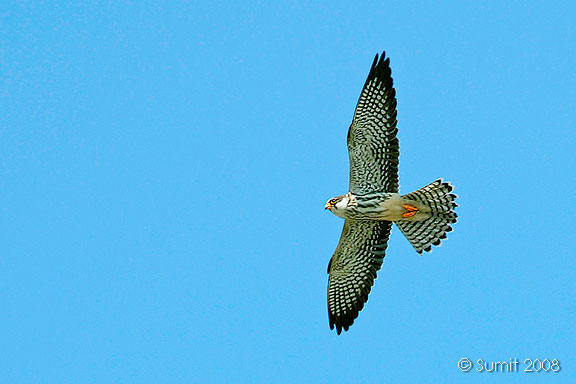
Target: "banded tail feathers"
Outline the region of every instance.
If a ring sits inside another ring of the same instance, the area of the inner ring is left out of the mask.
[[[439,246],[442,240],[446,238],[446,233],[452,231],[451,224],[456,223],[458,215],[453,211],[458,205],[454,202],[458,195],[451,193],[454,187],[449,183],[439,179],[422,188],[401,197],[408,203],[404,206],[407,211],[406,218],[395,222],[403,233],[420,255],[423,251],[430,252],[432,245]],[[429,217],[424,220],[411,220],[412,210],[416,209],[409,202],[416,202],[416,205],[423,205],[427,208],[426,212]]]

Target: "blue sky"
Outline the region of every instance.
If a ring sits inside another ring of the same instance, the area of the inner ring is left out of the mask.
[[[563,2],[327,2],[7,2],[0,4],[0,230],[3,239],[0,257],[0,329],[4,355],[0,362],[1,383],[139,383],[530,382],[575,380],[576,324],[574,225],[576,90],[576,6]],[[374,55],[385,50],[390,57],[398,100],[401,192],[410,192],[441,176],[456,185],[460,221],[444,245],[420,257],[394,227],[386,258],[368,303],[349,332],[339,336],[329,330],[326,307],[326,266],[340,236],[342,221],[322,208],[328,198],[348,191],[347,128]],[[560,373],[461,373],[456,365],[461,357],[491,361],[557,358],[563,367]]]

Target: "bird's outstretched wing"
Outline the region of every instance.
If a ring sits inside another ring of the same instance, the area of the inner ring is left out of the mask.
[[[355,194],[366,194],[372,192],[398,192],[398,178],[399,144],[397,137],[396,118],[397,114],[396,107],[397,103],[388,59],[383,52],[381,57],[376,56],[358,102],[353,121],[348,132],[348,144],[350,163],[350,191]]]
[[[362,221],[346,220],[338,246],[328,265],[329,280],[328,287],[328,306],[330,329],[336,328],[338,335],[344,328],[345,332],[351,326],[366,302],[372,286],[377,276],[377,271],[381,268],[392,225],[390,221]]]

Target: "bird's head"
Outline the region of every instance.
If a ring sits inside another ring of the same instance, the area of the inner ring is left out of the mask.
[[[325,208],[338,215],[338,213],[344,214],[344,212],[346,209],[348,205],[349,199],[346,195],[343,195],[332,198],[326,202],[325,207]]]

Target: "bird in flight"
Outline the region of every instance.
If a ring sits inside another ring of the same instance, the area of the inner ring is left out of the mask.
[[[414,192],[404,195],[399,194],[398,172],[399,156],[399,142],[397,136],[397,105],[389,61],[384,52],[380,58],[377,53],[357,104],[353,120],[348,132],[347,140],[350,164],[350,178],[349,193],[329,199],[324,208],[345,220],[339,243],[328,265],[329,280],[328,285],[328,306],[330,329],[336,328],[337,334],[348,330],[367,301],[372,286],[382,265],[392,225],[396,224],[420,255],[423,251],[431,252],[431,245],[440,245],[441,239],[446,239],[446,233],[452,230],[450,224],[457,222],[457,215],[454,211],[456,195],[452,193],[452,185],[439,179]]]

